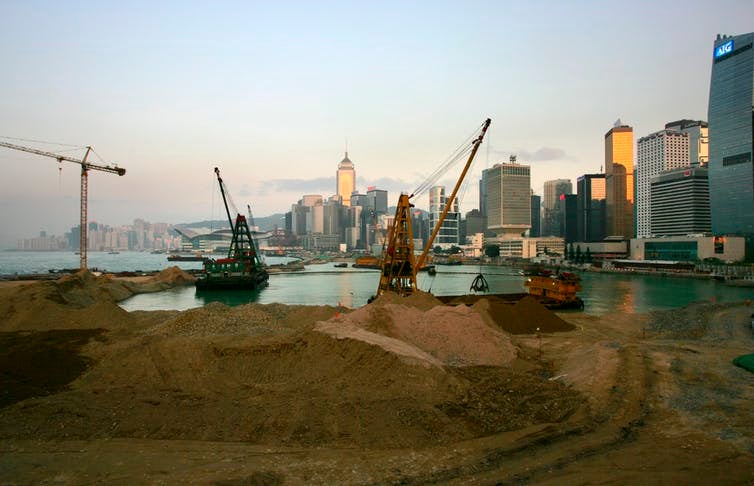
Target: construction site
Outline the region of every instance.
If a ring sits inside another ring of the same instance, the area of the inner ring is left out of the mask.
[[[748,305],[699,303],[678,311],[642,315],[618,314],[597,317],[575,312],[555,314],[530,297],[512,303],[485,296],[468,305],[460,302],[445,304],[421,291],[406,297],[387,292],[362,309],[250,304],[231,308],[218,303],[186,311],[125,312],[116,303],[133,294],[192,284],[192,277],[173,267],[154,277],[119,279],[82,272],[50,282],[4,282],[0,288],[0,337],[3,349],[0,406],[0,479],[3,483],[196,482],[213,484],[520,483],[628,483],[747,483],[754,480],[754,374],[732,365],[731,359],[751,349]]]
[[[416,192],[401,195],[379,259],[375,294],[363,308],[249,303],[231,308],[218,302],[184,311],[126,311],[117,304],[132,295],[192,285],[205,292],[234,286],[263,288],[268,281],[244,215],[230,210],[219,169],[215,171],[234,238],[227,258],[209,261],[199,279],[173,266],[154,276],[118,277],[89,273],[83,250],[80,272],[52,281],[0,281],[0,483],[152,483],[261,484],[588,483],[752,483],[754,474],[754,374],[731,363],[734,358],[752,351],[751,302],[723,304],[702,301],[678,310],[637,314],[616,312],[600,316],[551,309],[582,308],[577,275],[534,275],[527,284],[529,295],[494,295],[480,272],[467,295],[437,297],[418,289],[416,278],[489,125],[486,119],[478,136],[450,161],[468,155],[467,163],[424,250],[415,252],[410,213]],[[86,172],[93,167],[84,160],[68,159],[82,166],[81,225],[86,223]],[[102,165],[101,170],[122,174],[120,169]]]

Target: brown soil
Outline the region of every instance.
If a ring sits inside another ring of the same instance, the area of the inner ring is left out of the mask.
[[[184,312],[117,312],[118,282],[81,275],[75,279],[0,290],[0,364],[14,393],[0,410],[0,483],[191,482],[226,484],[333,483],[664,482],[672,483],[723,482],[747,483],[754,480],[754,426],[750,404],[754,396],[754,376],[729,363],[753,342],[747,328],[750,309],[744,306],[703,306],[668,315],[595,317],[578,314],[555,315],[527,299],[515,306],[483,299],[471,306],[444,306],[427,293],[404,299],[389,295],[351,313],[342,308],[250,304],[232,309],[217,303]],[[680,342],[681,319],[705,321]]]

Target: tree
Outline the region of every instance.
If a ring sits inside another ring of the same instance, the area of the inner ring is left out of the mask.
[[[485,255],[492,258],[498,257],[500,254],[500,250],[499,246],[495,245],[489,245],[485,246],[484,251]]]
[[[573,243],[570,243],[568,249],[566,253],[566,260],[571,261],[575,260],[575,255],[574,250]]]
[[[580,245],[577,245],[576,249],[575,258],[575,262],[578,264],[583,263],[583,257]]]
[[[591,252],[589,247],[587,247],[585,252],[585,256],[584,259],[586,263],[591,263],[592,261],[592,257]]]
[[[441,254],[443,251],[441,247],[442,246],[437,245],[433,248],[433,252],[436,254]]]
[[[448,251],[449,254],[458,254],[462,252],[461,248],[455,245],[452,245]]]

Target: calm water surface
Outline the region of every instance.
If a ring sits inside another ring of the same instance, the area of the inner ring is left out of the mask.
[[[121,306],[127,310],[189,309],[217,300],[233,306],[249,302],[320,305],[342,305],[353,308],[365,305],[377,288],[379,274],[378,270],[346,269],[335,268],[333,262],[319,265],[308,265],[303,272],[270,275],[269,286],[256,292],[243,291],[229,292],[197,292],[194,287],[186,287],[153,294],[141,294],[122,302]],[[716,281],[623,274],[581,273],[585,312],[596,314],[615,312],[643,312],[681,307],[695,301],[731,302],[754,298],[754,289],[732,287]],[[184,269],[199,269],[201,262],[167,262],[167,255],[136,252],[123,252],[118,255],[92,251],[89,255],[89,266],[111,272],[144,270],[159,270],[176,265]],[[73,252],[0,252],[0,274],[27,273],[43,273],[51,269],[77,268],[79,259]],[[473,266],[437,266],[437,275],[433,277],[421,272],[418,277],[419,288],[437,295],[466,294],[480,268]],[[523,293],[525,277],[509,267],[481,267],[493,293]],[[267,257],[268,264],[281,263],[290,259]]]
[[[305,272],[290,274],[271,274],[267,288],[254,292],[198,292],[193,288],[182,288],[156,294],[142,294],[120,303],[127,310],[187,309],[215,301],[236,305],[249,302],[321,305],[344,305],[348,307],[361,307],[374,294],[378,284],[379,272],[350,269],[338,269],[327,265],[308,267]],[[582,273],[582,295],[585,302],[585,311],[592,314],[607,314],[613,312],[639,313],[681,307],[695,301],[731,302],[754,298],[754,289],[731,287],[715,281],[616,274]],[[467,294],[478,267],[438,267],[437,276],[419,275],[419,287],[439,295]],[[483,271],[493,293],[512,293],[525,292],[525,277],[506,267],[486,267]]]

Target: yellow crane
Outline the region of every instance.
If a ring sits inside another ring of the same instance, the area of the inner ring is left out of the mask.
[[[475,156],[478,149],[491,122],[488,117],[482,125],[481,132],[471,143],[469,156],[463,169],[434,229],[419,258],[415,260],[414,251],[413,234],[411,220],[411,208],[415,206],[409,201],[419,190],[410,195],[404,193],[400,195],[392,227],[388,232],[387,247],[383,254],[380,280],[376,296],[382,295],[386,291],[395,292],[403,296],[409,295],[417,290],[416,275],[424,264],[429,250],[444,221]],[[446,164],[435,172],[434,178],[438,178],[450,165]],[[421,187],[428,186],[426,182]]]
[[[117,174],[121,176],[125,175],[126,170],[115,165],[100,165],[89,163],[87,160],[89,155],[92,150],[92,146],[87,146],[83,159],[78,159],[54,153],[0,141],[0,147],[4,147],[25,152],[48,157],[56,159],[60,164],[64,161],[79,164],[81,168],[80,211],[80,270],[87,270],[88,228],[88,209],[87,205],[88,197],[88,170],[94,170]]]

